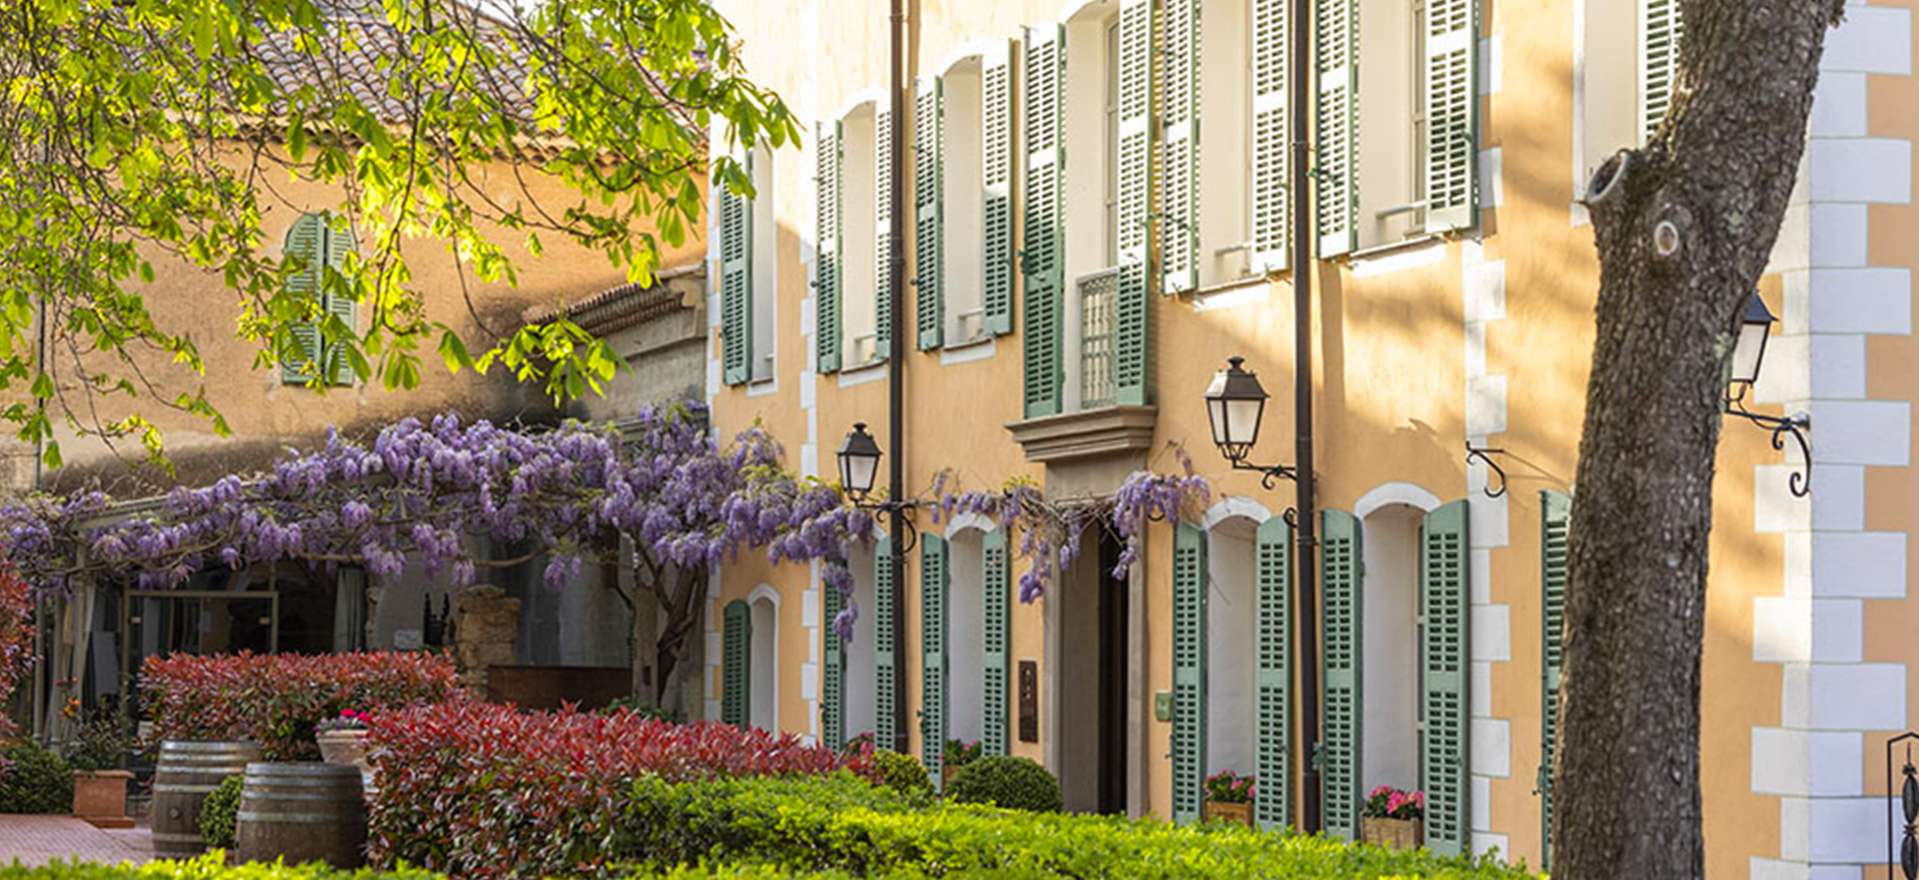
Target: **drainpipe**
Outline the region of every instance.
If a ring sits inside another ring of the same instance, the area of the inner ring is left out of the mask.
[[[890,66],[891,142],[884,147],[891,152],[890,174],[891,212],[889,238],[891,247],[889,288],[892,292],[889,304],[890,327],[888,360],[889,440],[893,453],[889,458],[889,499],[897,503],[904,499],[903,372],[905,364],[904,277],[905,207],[903,190],[905,108],[903,96],[906,85],[904,69],[905,0],[891,0]],[[905,511],[896,503],[891,509],[889,527],[893,569],[893,597],[895,742],[892,749],[901,753],[909,753],[906,638],[904,538],[906,534]]]
[[[1313,429],[1313,382],[1311,294],[1314,269],[1311,186],[1311,153],[1307,112],[1312,106],[1309,84],[1313,3],[1292,2],[1290,88],[1292,156],[1290,181],[1294,222],[1292,272],[1294,286],[1297,552],[1295,559],[1301,681],[1299,722],[1304,763],[1301,830],[1309,835],[1321,831],[1320,732],[1320,668],[1316,578],[1318,555]]]

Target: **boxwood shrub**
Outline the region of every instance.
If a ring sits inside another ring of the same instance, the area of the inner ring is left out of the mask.
[[[0,750],[0,805],[0,813],[66,813],[72,810],[74,787],[72,769],[61,756],[31,740],[25,740]]]
[[[226,778],[203,801],[197,825],[202,838],[209,847],[228,848],[234,846],[237,824],[237,815],[242,795],[244,776],[234,775]]]
[[[1512,880],[1533,875],[1490,859],[1449,858],[1345,844],[1328,838],[1257,832],[1237,826],[1174,826],[1153,819],[1132,821],[1114,817],[1021,812],[974,805],[944,804],[920,807],[896,793],[843,775],[813,779],[745,779],[689,784],[642,778],[629,789],[619,830],[609,842],[611,858],[633,862],[648,870],[669,872],[687,865],[709,865],[680,877],[764,877],[769,866],[791,872],[843,872],[855,876],[963,876],[1117,878],[1207,878],[1280,877],[1320,880],[1398,877],[1432,877],[1453,880]]]
[[[1058,780],[1041,765],[1027,758],[1007,755],[995,755],[973,761],[958,771],[947,787],[946,796],[957,803],[975,803],[1036,812],[1058,812],[1064,804]]]

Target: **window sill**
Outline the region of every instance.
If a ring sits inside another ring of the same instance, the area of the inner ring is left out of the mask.
[[[838,375],[837,385],[842,388],[850,387],[880,380],[886,376],[886,361],[881,357],[859,365],[842,368]]]
[[[776,393],[778,389],[776,376],[763,376],[749,379],[745,384],[745,393],[750,397],[761,396]]]
[[[1023,449],[1028,460],[1040,462],[1060,462],[1130,453],[1142,453],[1152,448],[1157,414],[1157,406],[1110,406],[1008,423],[1006,427]]]
[[[991,334],[983,334],[972,339],[944,346],[939,352],[940,361],[943,366],[967,363],[990,359],[996,352],[996,337]]]
[[[1192,294],[1193,303],[1196,310],[1205,311],[1230,308],[1262,301],[1268,296],[1273,280],[1267,276],[1256,274],[1229,281],[1219,282],[1199,289]]]

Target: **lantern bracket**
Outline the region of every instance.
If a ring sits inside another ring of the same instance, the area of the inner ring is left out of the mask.
[[[1810,448],[1807,432],[1810,427],[1810,416],[1804,412],[1784,417],[1752,412],[1743,405],[1746,388],[1743,384],[1737,394],[1729,394],[1726,401],[1726,413],[1742,417],[1761,428],[1771,432],[1771,442],[1774,450],[1784,450],[1786,437],[1790,436],[1800,449],[1802,466],[1789,476],[1789,489],[1794,497],[1806,497],[1810,492],[1811,463]]]
[[[1252,471],[1260,473],[1260,481],[1263,489],[1269,491],[1273,490],[1280,479],[1297,481],[1298,475],[1295,467],[1287,465],[1259,465],[1248,463],[1242,460],[1232,460],[1232,466],[1234,470]]]
[[[866,501],[862,496],[850,497],[851,502],[856,509],[870,513],[876,524],[885,525],[888,516],[896,511],[900,514],[900,523],[904,533],[900,547],[901,554],[910,553],[916,545],[918,536],[916,513],[920,503],[912,500],[894,500]]]

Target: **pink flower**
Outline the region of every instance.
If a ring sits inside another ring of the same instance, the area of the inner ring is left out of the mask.
[[[1395,794],[1396,790],[1387,785],[1380,785],[1371,791],[1368,796],[1369,799]]]

